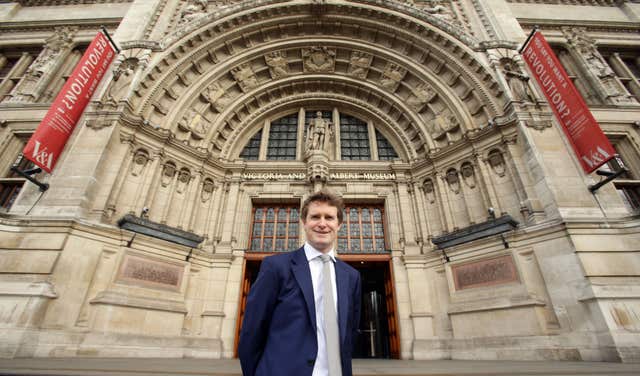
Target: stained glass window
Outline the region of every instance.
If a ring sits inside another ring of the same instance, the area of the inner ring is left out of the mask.
[[[380,132],[376,130],[376,138],[378,153],[378,160],[388,160],[397,159],[398,156],[392,145],[389,142]]]
[[[363,121],[354,117],[346,115],[341,115],[340,120],[341,160],[370,160],[371,156],[369,144],[368,125]]]
[[[298,222],[299,218],[298,208],[293,206],[284,206],[263,205],[254,207],[252,225],[250,247],[250,252],[283,252],[295,250],[300,247]]]

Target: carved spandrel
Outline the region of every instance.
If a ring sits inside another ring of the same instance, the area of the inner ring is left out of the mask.
[[[303,64],[305,72],[314,73],[324,73],[333,72],[335,69],[335,59],[336,53],[335,49],[325,47],[313,46],[315,47],[305,48],[302,51]]]
[[[452,266],[451,270],[454,280],[455,289],[457,290],[510,283],[519,281],[516,267],[513,259],[511,255],[506,255],[497,258],[482,260],[459,265]]]
[[[373,55],[358,51],[353,51],[351,55],[348,70],[348,75],[358,78],[365,79],[368,73],[373,57]]]

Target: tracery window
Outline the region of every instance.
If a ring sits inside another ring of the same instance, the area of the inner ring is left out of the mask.
[[[240,152],[238,157],[247,160],[293,160],[301,158],[306,148],[308,124],[321,113],[321,117],[331,124],[325,135],[325,142],[329,142],[326,149],[331,159],[352,160],[390,160],[399,158],[398,153],[386,137],[375,128],[375,124],[363,120],[351,115],[342,113],[335,109],[331,110],[313,108],[311,109],[300,109],[297,113],[293,113],[266,123],[265,127],[256,132]],[[304,119],[304,124],[299,124],[300,119]]]
[[[383,253],[388,252],[385,239],[384,210],[382,206],[374,205],[368,206],[349,206],[345,207],[343,224],[338,234],[338,249],[342,254],[357,253]]]
[[[299,210],[297,206],[291,205],[255,205],[253,211],[249,252],[283,252],[295,250],[300,247],[299,234]]]

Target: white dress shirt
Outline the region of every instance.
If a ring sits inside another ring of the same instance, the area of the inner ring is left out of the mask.
[[[318,351],[313,370],[312,376],[328,376],[328,364],[326,344],[326,339],[324,329],[323,278],[323,263],[320,257],[321,253],[309,244],[305,242],[304,247],[305,254],[308,261],[311,274],[314,296],[315,311],[317,327],[317,333]],[[331,280],[334,296],[334,305],[337,313],[337,292],[335,270],[335,260],[334,251],[333,249],[328,253],[333,262],[330,264]]]

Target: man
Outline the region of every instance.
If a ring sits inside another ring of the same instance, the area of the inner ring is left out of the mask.
[[[333,246],[343,219],[343,204],[341,199],[329,191],[323,190],[313,194],[306,199],[301,210],[301,218],[306,238],[304,246],[296,251],[268,257],[263,260],[257,279],[251,288],[248,296],[238,351],[244,376],[352,376],[351,356],[360,317],[360,277],[357,271],[345,263],[335,258]]]

